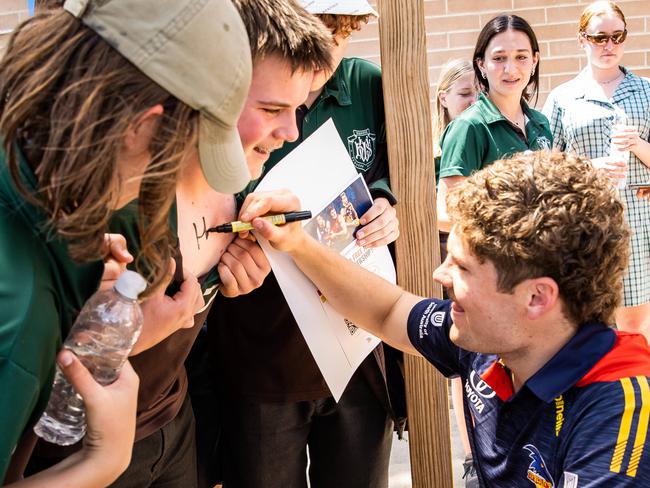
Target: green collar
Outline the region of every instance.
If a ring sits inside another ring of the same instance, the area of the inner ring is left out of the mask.
[[[48,220],[46,215],[42,209],[26,201],[15,185],[10,173],[4,149],[0,149],[0,159],[3,163],[0,169],[0,205],[5,206],[11,209],[21,216],[21,218],[27,222],[35,235],[40,238],[44,238],[47,242],[55,239],[55,233],[48,224]],[[37,184],[37,180],[32,170],[27,163],[22,151],[18,147],[17,152],[19,160],[19,175],[26,189],[33,194],[36,194]]]
[[[478,99],[474,104],[483,117],[486,124],[491,124],[500,121],[509,122],[494,103],[492,100],[490,100],[485,92],[481,92]],[[527,118],[532,121],[537,125],[542,124],[544,116],[535,110],[531,110],[523,99],[521,102],[522,109]]]
[[[332,76],[325,85],[319,99],[324,99],[328,97],[334,97],[340,106],[347,106],[352,104],[351,96],[349,87],[343,74],[345,58],[339,65]]]

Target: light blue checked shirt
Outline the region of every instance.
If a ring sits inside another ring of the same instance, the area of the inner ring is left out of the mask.
[[[542,110],[549,120],[555,147],[562,151],[569,152],[592,159],[609,155],[612,128],[620,111],[625,112],[626,124],[637,128],[641,138],[650,142],[650,81],[632,74],[629,70],[621,67],[625,75],[611,99],[607,99],[595,89],[594,83],[585,70],[572,80],[557,87],[550,94]],[[627,275],[624,281],[624,306],[636,306],[650,301],[650,205],[647,201],[636,198],[634,190],[623,189],[620,193],[622,199],[626,204],[626,218],[633,231],[631,242],[632,253]],[[633,153],[629,154],[627,184],[650,182],[650,170]]]

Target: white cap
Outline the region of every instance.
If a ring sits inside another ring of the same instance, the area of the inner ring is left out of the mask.
[[[311,14],[351,15],[365,15],[370,14],[378,17],[377,11],[365,0],[299,0],[300,5]]]
[[[129,270],[125,270],[119,277],[114,287],[120,294],[130,299],[135,300],[137,299],[139,294],[143,292],[146,288],[147,284],[144,278],[136,272]]]
[[[148,77],[181,101],[199,112],[199,156],[203,172],[209,184],[216,190],[223,193],[236,193],[243,189],[250,180],[250,175],[237,128],[238,119],[247,97],[252,74],[252,62],[246,29],[234,5],[228,0],[66,0],[63,8],[76,17],[100,36]]]

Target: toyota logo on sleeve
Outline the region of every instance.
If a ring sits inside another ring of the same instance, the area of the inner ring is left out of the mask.
[[[494,397],[496,393],[485,381],[480,378],[474,369],[470,374],[469,380],[472,388],[477,394],[484,398],[489,399]]]

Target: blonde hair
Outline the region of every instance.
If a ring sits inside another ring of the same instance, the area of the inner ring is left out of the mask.
[[[612,323],[614,310],[620,305],[622,293],[622,278],[628,262],[629,244],[629,231],[624,218],[624,208],[607,176],[594,168],[588,159],[562,153],[541,151],[528,154],[520,153],[508,159],[500,160],[469,177],[465,182],[451,190],[447,197],[448,212],[464,242],[480,262],[491,261],[497,272],[497,288],[504,293],[510,293],[516,285],[528,279],[550,276],[558,285],[565,316],[578,325],[591,321]]]
[[[433,135],[434,155],[437,157],[441,155],[440,140],[444,131],[451,121],[448,111],[441,103],[439,95],[442,92],[446,92],[463,76],[469,73],[473,73],[473,68],[472,64],[469,60],[459,59],[448,60],[442,68],[437,83],[435,95],[435,103],[436,109],[433,127]]]
[[[610,13],[616,14],[623,22],[626,28],[627,26],[625,17],[621,9],[615,2],[606,0],[599,0],[588,5],[582,12],[579,22],[579,32],[585,32],[592,18]]]

